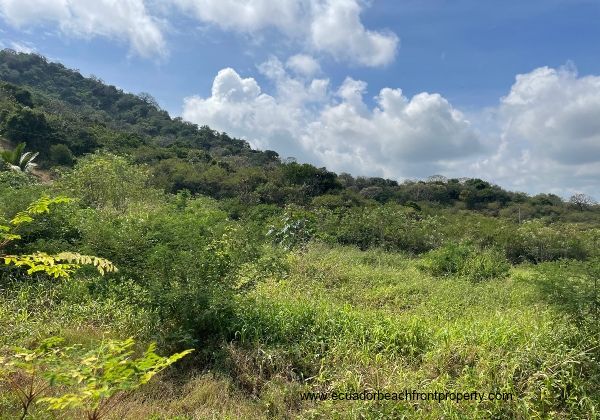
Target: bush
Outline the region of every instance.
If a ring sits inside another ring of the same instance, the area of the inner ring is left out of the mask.
[[[64,144],[55,144],[50,147],[50,158],[53,163],[58,165],[67,166],[71,166],[74,161],[73,155],[69,147]]]
[[[451,242],[437,249],[430,251],[426,256],[422,265],[422,267],[431,273],[437,276],[447,276],[459,273],[461,271],[470,255],[474,252],[473,248],[469,245],[456,243]]]
[[[425,252],[436,247],[441,240],[440,226],[437,217],[422,217],[413,209],[390,203],[382,206],[368,207],[356,207],[348,210],[341,214],[330,213],[325,222],[324,227],[326,234],[336,239],[338,243],[346,245],[354,245],[363,250],[373,247],[381,247],[387,250],[402,251],[416,254]]]
[[[111,209],[123,212],[133,204],[144,202],[160,202],[160,194],[147,186],[149,174],[146,168],[132,164],[125,158],[109,154],[102,154],[98,153],[83,158],[77,163],[73,171],[65,175],[58,183],[58,187],[69,195],[79,198],[84,206],[100,209]]]
[[[314,214],[297,206],[291,205],[287,207],[284,215],[275,219],[270,226],[267,234],[272,240],[274,244],[279,245],[288,250],[297,247],[305,246],[311,238],[315,235],[315,218]]]
[[[501,277],[507,274],[510,266],[506,260],[502,252],[495,249],[488,249],[478,250],[473,246],[463,243],[448,243],[442,247],[429,252],[420,267],[436,276],[448,276],[455,275],[462,276],[472,281],[476,282],[494,278]]]
[[[512,262],[517,263],[527,261],[535,263],[546,261],[552,261],[564,258],[582,260],[588,256],[589,252],[586,248],[582,238],[582,232],[573,225],[569,225],[565,224],[548,226],[540,221],[528,221],[519,226],[512,235],[507,235],[505,239],[504,246],[506,257]]]
[[[490,279],[503,277],[508,273],[510,266],[501,252],[494,249],[487,249],[476,253],[471,253],[466,260],[460,272],[461,275],[472,281],[477,282]]]

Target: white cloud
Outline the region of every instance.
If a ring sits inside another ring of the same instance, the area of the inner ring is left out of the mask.
[[[258,0],[171,0],[184,10],[194,14],[200,21],[214,24],[224,29],[238,31],[253,34],[266,29],[273,28],[290,38],[301,41],[308,49],[329,54],[338,59],[374,67],[389,64],[395,57],[399,39],[394,33],[387,31],[377,31],[366,29],[359,18],[365,3],[360,0],[282,0],[278,1]]]
[[[509,92],[492,112],[486,129],[493,134],[488,137],[495,142],[494,152],[483,159],[471,162],[467,167],[455,168],[454,173],[466,171],[494,181],[507,187],[530,192],[551,192],[567,196],[575,192],[583,192],[600,197],[600,89],[600,76],[579,77],[572,64],[558,69],[542,67],[525,74],[519,74]]]
[[[437,171],[436,165],[443,165],[445,160],[470,156],[481,150],[481,144],[466,118],[438,94],[421,93],[409,99],[398,89],[382,89],[376,99],[376,106],[370,107],[362,99],[367,87],[366,83],[349,78],[336,90],[330,89],[328,80],[320,79],[305,80],[292,77],[285,70],[283,64],[276,59],[271,59],[259,67],[261,72],[275,83],[276,91],[273,96],[262,92],[255,79],[240,77],[232,68],[221,70],[214,80],[211,96],[207,98],[195,96],[185,99],[182,118],[201,124],[207,124],[214,128],[249,140],[254,146],[264,149],[274,149],[284,156],[293,156],[303,161],[309,161],[339,171],[350,171],[357,174],[381,175],[394,177],[425,176]]]
[[[343,58],[367,66],[379,66],[388,64],[394,59],[398,43],[398,37],[391,32],[379,32],[368,30],[364,27],[360,20],[361,5],[355,0],[331,0],[326,2],[320,2],[314,6],[313,19],[310,25],[312,44],[319,51],[326,51],[339,58]]]
[[[52,23],[57,25],[63,33],[73,36],[84,37],[100,36],[127,41],[135,53],[145,57],[151,57],[157,55],[163,55],[167,52],[165,42],[158,19],[149,14],[142,0],[79,0],[75,1],[65,0],[0,0],[0,12],[6,21],[13,26],[18,27],[34,24]]]
[[[321,70],[319,63],[312,56],[304,54],[298,54],[289,58],[286,63],[286,67],[290,69],[299,75],[306,76],[312,76],[320,72]]]
[[[257,37],[267,30],[274,30],[296,45],[316,53],[326,53],[337,59],[374,67],[389,64],[395,57],[399,38],[392,32],[366,29],[359,17],[366,3],[362,0],[169,0],[162,1],[148,0],[0,0],[0,13],[8,24],[19,28],[43,23],[57,25],[61,32],[70,36],[85,37],[101,36],[126,41],[130,44],[132,51],[144,57],[163,56],[167,50],[163,31],[168,18],[178,19],[172,11],[177,10],[188,13],[201,22],[215,25],[225,30],[245,33]],[[291,58],[290,68],[309,76],[319,70],[318,63],[308,55],[299,55]]]
[[[580,191],[600,198],[600,76],[579,77],[571,67],[555,69],[543,67],[518,76],[507,95],[500,99],[498,106],[471,116],[472,122],[438,93],[420,93],[408,99],[399,88],[383,88],[374,99],[374,105],[370,105],[363,99],[368,87],[365,82],[348,78],[337,88],[331,87],[328,80],[291,76],[279,60],[273,58],[259,66],[260,72],[275,84],[275,90],[272,96],[263,92],[255,79],[241,77],[232,69],[221,70],[215,79],[211,96],[204,98],[193,96],[184,101],[183,118],[248,139],[256,148],[277,150],[282,156],[290,156],[338,171],[346,171],[358,175],[384,176],[393,178],[422,177],[436,173],[457,177],[480,177],[512,189],[533,193],[551,192],[565,196]]]
[[[525,147],[538,156],[543,156],[563,164],[600,163],[600,77],[596,76],[578,77],[576,70],[571,67],[565,67],[558,70],[545,67],[541,67],[527,74],[518,75],[510,92],[501,102],[500,112],[505,124],[505,135],[511,141],[521,141]]]

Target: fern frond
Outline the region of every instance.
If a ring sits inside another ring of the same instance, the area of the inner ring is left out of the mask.
[[[34,254],[22,255],[7,255],[0,257],[4,260],[4,264],[27,269],[29,275],[41,272],[55,278],[68,278],[72,273],[83,265],[94,265],[102,276],[106,273],[119,271],[109,260],[93,256],[89,256],[76,253],[66,252],[60,253],[56,255],[49,255],[45,253],[39,252]]]
[[[51,205],[62,203],[67,203],[73,200],[69,198],[62,196],[52,198],[44,196],[30,204],[28,208],[24,211],[20,212],[10,221],[11,225],[16,226],[33,221],[33,216],[44,213],[49,213]]]

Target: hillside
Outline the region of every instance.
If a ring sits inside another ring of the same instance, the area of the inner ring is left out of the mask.
[[[148,95],[134,96],[35,55],[0,52],[0,132],[9,151],[26,141],[28,151],[40,152],[37,162],[52,182],[44,182],[24,165],[0,168],[0,418],[64,419],[345,418],[595,418],[600,409],[600,360],[597,280],[600,274],[600,208],[590,197],[574,196],[569,202],[549,193],[532,196],[507,190],[479,179],[447,179],[440,176],[404,182],[342,174],[281,158],[273,151],[253,151],[244,141],[169,117]]]
[[[102,150],[129,156],[134,163],[150,165],[153,185],[173,193],[184,189],[216,198],[227,198],[247,204],[273,204],[281,206],[289,202],[309,206],[318,195],[317,204],[338,207],[361,205],[370,202],[381,203],[394,202],[403,204],[420,203],[482,211],[487,214],[504,216],[523,220],[540,217],[559,218],[569,213],[568,205],[558,195],[546,194],[530,197],[522,193],[509,192],[480,179],[447,179],[441,176],[433,176],[424,181],[407,181],[403,183],[380,178],[354,177],[348,174],[337,174],[306,164],[291,162],[283,163],[275,151],[252,151],[247,142],[171,117],[159,107],[149,94],[136,95],[125,93],[95,78],[85,78],[79,73],[37,55],[4,50],[0,54],[0,80],[4,81],[1,97],[3,112],[0,116],[1,133],[15,143],[25,141],[30,149],[40,152],[39,160],[43,166],[72,165],[76,158],[95,151]]]

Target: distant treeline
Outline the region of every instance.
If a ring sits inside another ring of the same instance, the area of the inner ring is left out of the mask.
[[[150,172],[150,184],[172,193],[184,190],[229,201],[231,214],[235,215],[250,205],[269,204],[280,206],[291,204],[332,209],[392,203],[404,205],[420,211],[425,207],[446,207],[479,211],[494,216],[502,216],[517,220],[537,218],[579,221],[585,211],[585,221],[600,220],[600,208],[590,196],[576,195],[566,202],[555,194],[528,195],[520,192],[511,192],[480,179],[450,179],[437,175],[424,180],[399,182],[375,177],[354,177],[346,173],[336,174],[326,169],[281,158],[276,152],[252,150],[248,143],[211,129],[170,117],[149,94],[131,95],[94,77],[85,78],[77,71],[49,61],[40,55],[19,53],[5,48],[0,54],[0,134],[14,144],[26,141],[28,150],[40,152],[39,160],[43,168],[70,167],[83,155],[100,151],[105,151],[129,157],[131,163],[148,165]]]

